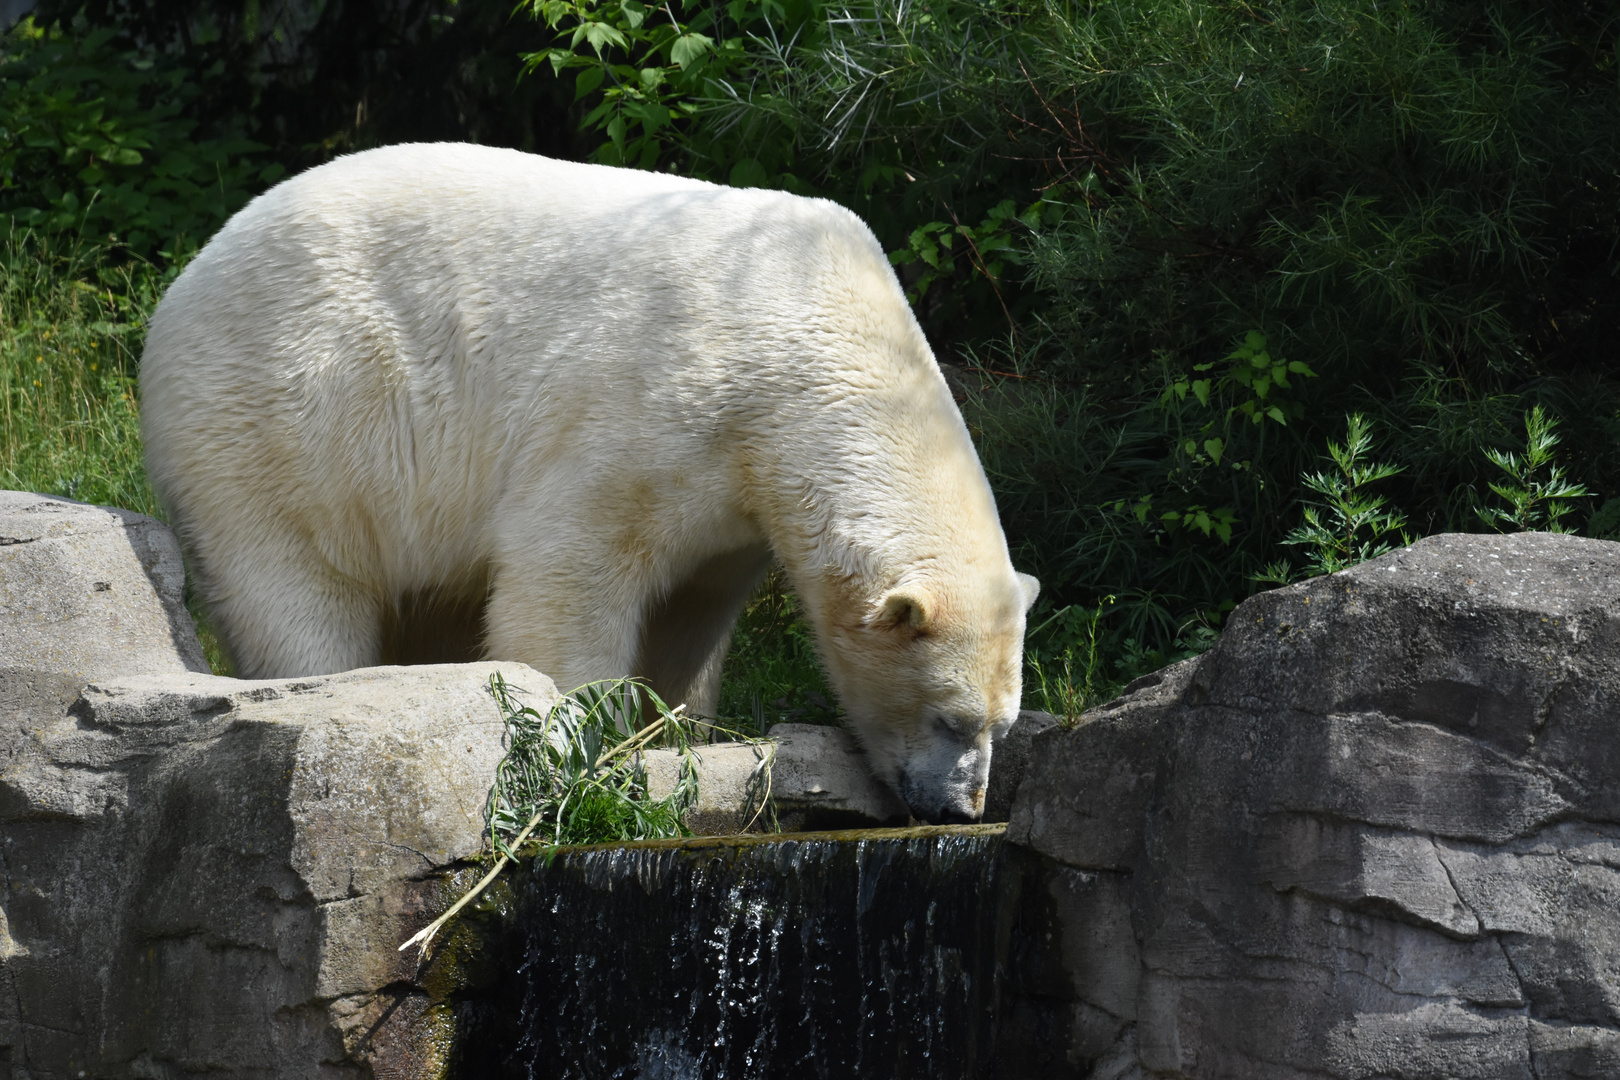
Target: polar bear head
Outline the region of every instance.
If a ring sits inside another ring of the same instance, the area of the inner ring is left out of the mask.
[[[916,573],[857,607],[857,617],[830,620],[825,654],[828,670],[876,776],[899,793],[917,819],[934,823],[976,821],[982,814],[994,742],[1017,720],[1021,697],[1022,646],[1025,616],[1040,589],[1030,575],[1012,573],[1003,561],[1004,572],[973,575]]]

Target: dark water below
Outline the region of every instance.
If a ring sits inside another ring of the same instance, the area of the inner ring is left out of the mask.
[[[998,1014],[998,956],[1004,956],[1015,888],[998,826],[728,838],[566,850],[547,866],[525,865],[482,916],[486,944],[501,975],[457,1006],[458,1076],[650,1080],[753,1080],[757,1078],[966,1078],[991,1075]]]

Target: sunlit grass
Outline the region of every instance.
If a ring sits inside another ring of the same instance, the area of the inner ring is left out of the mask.
[[[142,464],[136,391],[137,352],[145,321],[160,294],[162,277],[140,262],[116,268],[99,261],[97,249],[49,249],[26,235],[11,234],[0,251],[0,487],[50,494],[161,515]]]

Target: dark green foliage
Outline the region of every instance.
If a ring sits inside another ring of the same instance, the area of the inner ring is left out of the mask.
[[[112,31],[75,27],[42,29],[26,19],[6,35],[0,58],[0,212],[37,231],[118,244],[140,256],[196,247],[255,192],[283,171],[260,153],[265,148],[244,138],[240,122],[210,131],[200,128],[193,108],[207,92],[210,73],[197,73],[147,54],[116,47]]]
[[[1387,455],[1405,472],[1387,488],[1421,533],[1474,528],[1494,472],[1485,451],[1513,444],[1520,414],[1536,400],[1588,431],[1576,469],[1592,483],[1614,491],[1615,397],[1605,366],[1617,322],[1612,257],[1591,257],[1620,238],[1614,211],[1620,188],[1613,26],[1593,25],[1602,37],[1574,41],[1535,4],[1417,5],[1353,1],[1306,4],[1110,3],[1051,10],[1034,82],[1039,92],[1020,114],[1040,136],[1053,205],[1033,244],[1036,278],[1049,298],[1050,345],[1026,361],[1056,383],[1086,388],[1114,431],[1145,439],[1142,493],[1151,507],[1129,546],[1143,556],[1136,575],[1092,574],[1062,565],[1058,585],[1112,593],[1147,579],[1182,619],[1232,601],[1297,520],[1300,483],[1346,407],[1372,410],[1396,433]],[[1271,352],[1320,376],[1268,387],[1263,403],[1234,383],[1216,409],[1179,394],[1146,404],[1157,385],[1190,384],[1255,328],[1269,339]],[[1170,535],[1191,504],[1232,510],[1233,541],[1217,550]],[[1051,519],[1014,518],[1031,556],[1047,562],[1053,554]],[[1130,535],[1121,506],[1089,501],[1093,535]]]
[[[43,0],[35,16],[40,24],[81,18],[87,26],[114,30],[120,42],[165,57],[192,72],[217,72],[203,116],[213,121],[243,120],[251,137],[271,147],[276,159],[294,171],[352,150],[397,142],[458,140],[517,147],[563,157],[576,157],[576,116],[569,115],[570,90],[553,80],[520,80],[523,53],[544,47],[551,35],[528,18],[514,17],[511,0],[116,0]]]
[[[772,724],[780,722],[831,723],[839,716],[816,653],[813,632],[781,570],[773,569],[738,621],[724,667],[724,676],[718,712],[729,723],[746,727],[754,734],[764,734]]]
[[[1522,445],[1522,417],[1535,405],[1562,426],[1561,476],[1611,499],[1620,493],[1620,403],[1609,360],[1620,333],[1620,69],[1615,62],[1620,10],[1517,0],[1422,4],[1384,0],[1248,3],[1232,0],[1050,2],[865,0],[788,23],[770,9],[730,32],[744,40],[704,75],[708,86],[669,96],[658,161],[720,180],[748,160],[753,181],[832,196],[867,216],[892,251],[940,357],[978,372],[964,402],[1020,565],[1042,576],[1046,634],[1031,651],[1049,667],[1067,654],[1094,686],[1116,685],[1140,666],[1195,648],[1289,547],[1313,473],[1347,412],[1364,413],[1380,432],[1380,457],[1399,470],[1376,485],[1416,534],[1481,528],[1505,481],[1490,455]],[[1620,511],[1602,511],[1595,525],[1609,533]],[[1601,499],[1564,519],[1576,528]]]

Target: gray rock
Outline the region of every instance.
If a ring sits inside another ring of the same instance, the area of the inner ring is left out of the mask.
[[[163,523],[136,513],[23,492],[0,491],[0,671],[58,672],[82,681],[122,673],[209,671],[184,602],[184,572],[178,544]]]
[[[771,793],[776,750],[771,743],[719,743],[695,748],[694,765],[698,780],[697,802],[685,814],[684,823],[694,835],[727,835],[762,829],[770,823],[765,804]],[[643,755],[650,797],[663,799],[673,792],[680,778],[681,756],[674,750],[654,750]]]
[[[1073,1076],[1320,1077],[1532,1077],[1620,1075],[1620,747],[1620,545],[1563,536],[1436,536],[1349,571],[1256,596],[1235,610],[1217,647],[1085,717],[1077,728],[1038,735],[1011,814],[1008,838],[1039,858],[1046,890],[1025,904],[1031,932],[1050,933],[1062,978],[1030,948],[1016,955],[1010,1013],[1045,1010]]]
[[[1030,749],[1037,736],[1059,725],[1059,720],[1050,713],[1025,710],[1003,737],[994,744],[989,781],[982,820],[987,823],[1006,822],[1009,818],[1013,802],[1028,766]]]
[[[1198,666],[1196,661],[1182,661],[1131,685],[1123,697],[1086,714],[1084,736],[1056,727],[1032,739],[1029,764],[1009,816],[1008,838],[1072,866],[1112,869],[1128,867],[1139,857],[1143,822],[1156,781],[1161,724],[1179,708],[1181,697]]]
[[[683,820],[694,835],[722,835],[770,828],[773,822],[785,831],[870,828],[905,824],[910,815],[902,802],[872,776],[853,737],[844,729],[820,725],[778,724],[772,727],[768,738],[756,744],[720,743],[696,748],[694,765],[698,780],[698,799]],[[673,750],[655,750],[643,755],[650,796],[662,799],[675,789],[682,758]]]
[[[777,747],[771,782],[771,795],[781,827],[786,831],[856,828],[906,824],[910,813],[900,798],[872,776],[860,749],[849,731],[835,727],[800,724],[776,724],[768,732]]]
[[[544,710],[557,693],[548,679],[520,664],[367,669],[323,678],[250,682],[187,673],[100,680],[79,692],[71,678],[48,676],[4,683],[10,757],[0,784],[0,1061],[30,1080],[175,1076],[185,1073],[290,1078],[439,1075],[452,1042],[447,998],[459,977],[396,949],[470,881],[447,873],[482,847],[484,802],[505,732],[487,683],[496,671]]]
[[[686,814],[686,824],[696,835],[721,835],[766,827],[773,817],[760,811],[768,798],[777,825],[786,831],[871,828],[906,824],[910,814],[903,802],[872,776],[863,754],[851,734],[842,728],[803,724],[779,724],[771,727],[769,740],[757,745],[722,743],[697,749],[698,803]],[[1027,764],[1029,748],[1036,736],[1058,725],[1050,714],[1026,711],[994,748],[984,821],[1005,821]],[[679,755],[662,749],[644,755],[650,794],[660,799],[673,790],[679,775]]]

